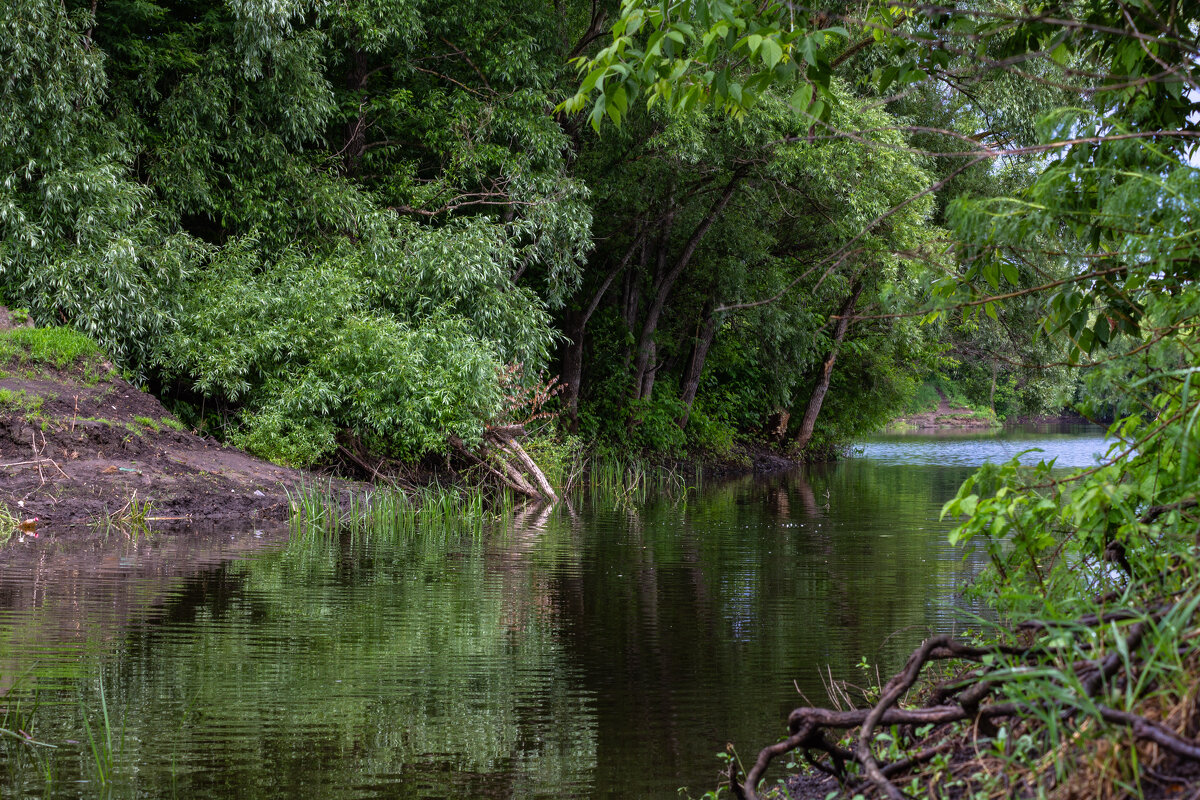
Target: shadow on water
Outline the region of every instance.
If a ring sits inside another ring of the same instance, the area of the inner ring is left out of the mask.
[[[912,439],[907,461],[885,440],[864,444],[866,457],[788,474],[731,481],[686,497],[658,498],[639,505],[586,497],[572,507],[522,509],[508,526],[480,536],[445,527],[413,533],[384,530],[160,535],[144,542],[26,542],[0,551],[0,707],[38,698],[37,737],[61,746],[48,757],[54,783],[22,760],[20,743],[0,743],[0,795],[74,797],[97,780],[81,730],[103,683],[107,706],[125,731],[113,759],[111,797],[247,797],[675,797],[681,784],[702,791],[716,783],[717,754],[730,740],[752,750],[780,736],[786,711],[803,701],[825,702],[819,670],[865,682],[860,660],[890,670],[926,633],[960,626],[955,610],[977,567],[947,545],[940,507],[974,466],[969,456],[931,460]]]

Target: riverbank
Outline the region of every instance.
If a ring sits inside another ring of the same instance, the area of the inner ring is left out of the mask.
[[[89,338],[68,329],[15,327],[5,318],[0,319],[0,502],[27,533],[42,528],[137,519],[161,528],[227,520],[283,520],[289,515],[289,492],[330,480],[309,471],[282,467],[187,429],[156,398],[132,385],[119,374]],[[720,456],[648,465],[673,474],[713,478],[779,472],[799,465],[766,443],[745,441]],[[403,481],[417,486],[460,481],[462,476],[447,465],[433,471],[417,467]],[[355,462],[369,479],[368,464]],[[346,487],[366,488],[347,479]]]
[[[898,417],[889,422],[885,429],[889,432],[940,430],[984,430],[996,428],[1001,426],[994,413],[986,410],[980,411],[963,406],[954,406],[943,392],[936,390],[939,400],[937,407],[932,410]]]
[[[67,329],[18,328],[0,333],[0,498],[31,533],[39,527],[73,525],[135,514],[161,526],[231,519],[285,519],[288,513],[287,490],[311,477],[300,471],[277,466],[189,431],[152,396],[126,382],[87,338]]]

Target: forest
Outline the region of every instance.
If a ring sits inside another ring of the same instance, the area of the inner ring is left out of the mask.
[[[497,432],[524,426],[535,458],[553,461],[575,452],[719,461],[750,442],[806,462],[835,458],[855,438],[948,393],[999,421],[1071,411],[1108,424],[1113,446],[1095,466],[1065,476],[1050,463],[988,465],[966,481],[942,513],[960,522],[950,539],[988,562],[979,590],[1007,626],[984,640],[929,639],[862,710],[796,709],[786,739],[728,771],[728,791],[753,798],[772,759],[796,749],[845,787],[891,798],[920,793],[891,779],[944,756],[968,735],[1010,735],[999,746],[1016,778],[1005,790],[1032,797],[1088,759],[1093,796],[1144,796],[1142,764],[1153,764],[1161,794],[1195,786],[1200,759],[1196,636],[1200,431],[1197,341],[1200,179],[1200,7],[1175,0],[931,3],[903,0],[837,3],[612,0],[7,0],[0,11],[0,301],[43,326],[69,326],[91,337],[129,381],[155,394],[188,427],[286,467],[333,468],[355,478],[460,458],[485,463],[487,449],[513,446]],[[898,704],[929,664],[959,665],[918,707]],[[878,734],[924,747],[883,765]]]
[[[1024,81],[1002,70],[972,79],[969,93],[944,82],[912,82],[900,97],[882,103],[877,75],[899,59],[883,47],[853,46],[839,31],[820,34],[822,124],[855,136],[817,135],[783,83],[748,91],[737,109],[692,101],[648,107],[611,80],[597,96],[622,123],[597,129],[562,105],[581,84],[576,61],[599,53],[619,8],[601,3],[246,2],[20,2],[3,10],[4,84],[0,275],[3,301],[41,324],[70,325],[91,336],[139,384],[147,386],[188,424],[278,463],[307,467],[345,460],[337,448],[408,464],[449,450],[448,435],[477,444],[485,426],[523,420],[531,399],[553,391],[559,432],[588,447],[700,458],[727,453],[738,438],[764,439],[818,458],[906,410],[922,386],[941,385],[1000,418],[1059,412],[1075,399],[1079,380],[1065,369],[1065,337],[1035,334],[1035,309],[993,304],[935,321],[912,315],[959,269],[950,204],[998,199],[1026,188],[1042,163],[1034,121],[1068,100],[1065,88]],[[996,274],[975,271],[967,284],[1029,288],[1071,270],[1067,257],[1030,254]],[[973,155],[981,145],[1021,151],[999,162]],[[731,77],[719,77],[724,92],[741,91]]]

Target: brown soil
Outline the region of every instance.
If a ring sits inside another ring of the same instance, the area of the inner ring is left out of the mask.
[[[937,410],[894,419],[890,426],[915,428],[920,430],[931,429],[988,429],[998,427],[996,419],[986,416],[981,416],[971,409],[963,407],[953,407],[945,396],[939,389],[938,393],[940,400]]]
[[[138,390],[112,372],[97,382],[87,380],[94,367],[80,365],[64,370],[28,363],[7,365],[7,377],[0,378],[0,388],[18,394],[0,407],[0,497],[19,517],[39,517],[38,527],[85,523],[119,511],[134,497],[152,503],[150,515],[158,525],[236,518],[285,518],[288,507],[285,488],[303,481],[305,473],[280,467],[203,437],[166,426],[174,420],[156,398]]]

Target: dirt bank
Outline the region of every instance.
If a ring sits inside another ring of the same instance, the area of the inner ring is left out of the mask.
[[[302,481],[305,473],[276,466],[183,429],[156,399],[127,383],[97,354],[60,366],[37,358],[5,332],[6,356],[0,365],[0,498],[19,518],[39,517],[38,527],[87,523],[119,511],[133,498],[151,503],[149,514],[158,525],[236,518],[285,518],[288,506],[285,489]]]
[[[893,419],[887,426],[889,430],[903,430],[956,429],[967,430],[998,428],[1000,424],[991,414],[978,412],[966,407],[954,407],[942,392],[938,389],[939,405],[935,410]]]

